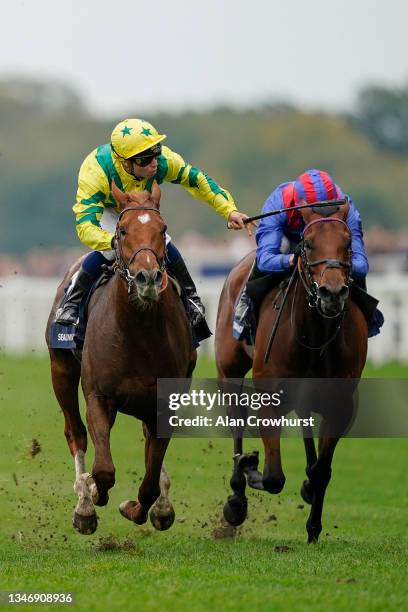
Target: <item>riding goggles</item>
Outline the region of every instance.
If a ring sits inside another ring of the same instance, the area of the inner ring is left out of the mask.
[[[162,148],[160,143],[159,143],[144,151],[142,153],[129,158],[129,161],[133,162],[138,166],[143,167],[148,166],[153,160],[161,155]]]

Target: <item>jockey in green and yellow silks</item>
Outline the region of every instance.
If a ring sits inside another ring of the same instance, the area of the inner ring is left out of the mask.
[[[228,226],[233,229],[243,229],[246,215],[238,211],[232,196],[203,171],[185,162],[181,156],[162,144],[166,136],[160,133],[149,123],[140,119],[125,119],[112,130],[111,143],[98,147],[87,156],[80,168],[76,203],[73,208],[76,218],[76,229],[81,242],[94,251],[85,258],[78,274],[56,316],[56,321],[61,324],[69,325],[77,322],[79,305],[83,295],[100,273],[102,265],[112,261],[115,255],[112,243],[118,214],[117,206],[111,194],[112,180],[124,192],[152,191],[154,181],[161,185],[164,181],[181,185],[193,196],[208,204],[228,222]],[[183,287],[194,310],[193,325],[203,318],[204,308],[198,295],[193,281],[178,250],[167,235],[168,267]]]
[[[77,200],[73,209],[76,215],[76,227],[80,240],[93,250],[109,250],[112,235],[101,228],[100,220],[106,207],[115,209],[116,205],[110,193],[111,180],[114,180],[118,187],[127,192],[151,190],[154,180],[160,184],[164,181],[182,185],[191,195],[209,204],[214,210],[227,219],[236,208],[235,202],[228,191],[218,186],[216,182],[199,169],[186,163],[182,157],[167,147],[161,147],[160,142],[167,136],[158,134],[151,124],[137,119],[130,119],[120,123],[113,131],[111,144],[102,145],[88,155],[80,168]],[[145,151],[152,150],[153,146],[158,150],[151,157],[156,160],[153,167],[154,175],[147,177],[138,177],[134,174],[140,174],[140,168],[130,161]]]

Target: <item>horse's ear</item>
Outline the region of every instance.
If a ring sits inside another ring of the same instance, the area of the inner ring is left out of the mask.
[[[159,210],[160,208],[161,190],[157,182],[155,181],[154,181],[152,189],[151,199],[152,199],[154,203],[156,208]]]
[[[349,201],[347,198],[345,204],[340,206],[339,209],[339,214],[340,212],[339,218],[340,218],[345,221],[346,221],[349,211],[350,206],[349,205]]]
[[[120,210],[121,210],[125,209],[128,205],[130,200],[129,199],[129,194],[125,193],[118,187],[114,181],[115,180],[112,180],[111,185],[111,192],[114,199],[118,205]]]

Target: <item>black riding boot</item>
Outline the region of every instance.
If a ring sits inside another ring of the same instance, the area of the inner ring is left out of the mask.
[[[248,316],[251,304],[251,300],[247,292],[247,283],[251,280],[258,278],[259,272],[256,267],[256,263],[254,262],[251,268],[243,289],[239,297],[234,310],[233,330],[233,334],[236,339],[240,339],[243,332],[249,323]]]
[[[65,296],[55,316],[55,322],[59,324],[68,326],[74,324],[76,324],[79,316],[79,309],[81,301],[86,292],[90,289],[95,280],[94,276],[85,271],[81,266],[74,283],[69,287]]]
[[[179,258],[175,264],[168,264],[168,269],[175,277],[177,281],[181,284],[192,307],[191,312],[191,323],[193,327],[204,319],[205,309],[198,294],[193,280],[191,277],[183,259]]]

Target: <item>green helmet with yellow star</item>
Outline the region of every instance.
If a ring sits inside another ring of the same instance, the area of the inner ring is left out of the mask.
[[[150,148],[165,139],[167,135],[158,134],[157,130],[148,122],[141,119],[133,118],[123,120],[117,124],[112,133],[111,138],[111,145],[113,152],[124,159],[128,159]]]

